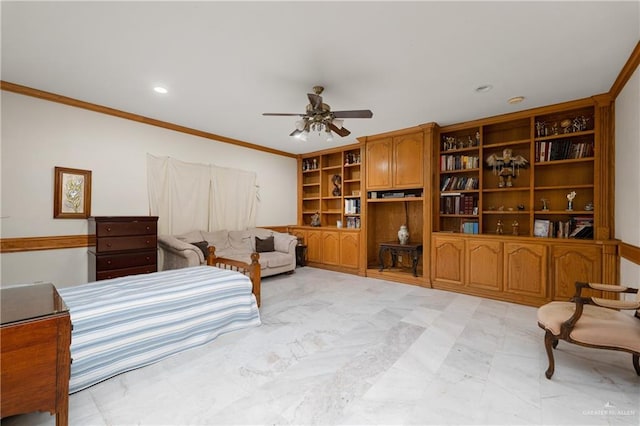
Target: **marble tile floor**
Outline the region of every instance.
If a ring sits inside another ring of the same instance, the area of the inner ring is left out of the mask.
[[[560,342],[556,354],[556,371],[551,381],[544,377],[547,361],[543,345],[543,332],[536,324],[536,308],[305,267],[292,274],[263,279],[262,326],[227,334],[207,345],[177,355],[150,366],[126,373],[70,396],[70,425],[230,425],[259,424],[280,425],[391,424],[422,425],[450,424],[481,425],[640,425],[640,378],[634,373],[630,354],[585,348]],[[3,419],[2,425],[55,425],[54,417],[46,413],[34,413]]]

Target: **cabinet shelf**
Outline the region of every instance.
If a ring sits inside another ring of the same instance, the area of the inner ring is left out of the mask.
[[[330,166],[322,167],[322,170],[325,171],[335,170],[339,170],[343,167],[341,165],[337,165],[335,166]]]
[[[534,213],[537,215],[592,215],[595,213],[591,210],[592,211],[582,210],[570,210],[572,211],[564,210],[536,210]]]
[[[483,189],[482,191],[483,193],[496,192],[510,192],[529,191],[530,187],[526,186],[528,187],[517,187],[499,188],[495,188]]]
[[[441,191],[441,196],[454,196],[463,194],[467,193],[477,193],[481,192],[477,189],[473,189],[475,190],[459,190],[445,191]]]
[[[368,202],[381,203],[396,202],[405,201],[409,201],[413,202],[418,201],[423,201],[423,197],[398,197],[394,198],[375,198],[377,199],[370,198],[367,200]]]
[[[497,210],[487,210],[482,212],[482,214],[489,215],[526,215],[530,214],[530,211],[526,210],[501,210],[503,211]]]
[[[572,163],[593,162],[595,157],[584,157],[582,158],[572,159],[556,160],[537,162],[534,163],[535,167],[545,166],[564,165]]]
[[[440,173],[442,175],[456,173],[477,173],[481,170],[478,168],[470,168],[466,169],[459,169],[445,170],[441,170]]]
[[[440,214],[441,217],[460,218],[478,218],[478,215],[468,214]]]
[[[496,143],[492,143],[484,145],[485,150],[486,149],[490,149],[494,148],[507,147],[519,145],[527,145],[531,143],[531,139],[520,139],[518,140],[508,141]]]
[[[593,130],[586,130],[586,131],[563,133],[556,135],[547,136],[543,137],[536,137],[535,140],[536,142],[553,140],[578,137],[592,135],[596,132]]]
[[[318,197],[305,197],[301,199],[304,201],[313,201],[320,200],[320,198]]]
[[[452,154],[461,153],[478,152],[479,150],[479,146],[475,146],[471,147],[463,148],[450,149],[441,151],[441,154]]]
[[[576,185],[569,185],[539,186],[534,189],[537,191],[555,190],[566,189],[585,189],[592,188],[595,186],[592,184],[578,184]]]

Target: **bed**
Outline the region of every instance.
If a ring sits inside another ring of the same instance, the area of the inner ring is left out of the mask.
[[[209,343],[221,334],[261,324],[258,308],[260,281],[259,264],[248,265],[240,262],[219,258],[211,250],[207,265],[117,278],[57,290],[68,306],[73,327],[71,347],[72,360],[69,393],[74,393],[121,373],[154,363],[184,350]]]

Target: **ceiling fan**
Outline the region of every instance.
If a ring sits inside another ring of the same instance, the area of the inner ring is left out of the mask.
[[[332,141],[332,131],[342,137],[348,136],[351,132],[342,126],[343,119],[348,118],[371,118],[373,115],[372,111],[368,110],[331,111],[330,106],[324,103],[321,94],[325,88],[321,86],[313,86],[314,93],[308,93],[309,104],[306,107],[306,112],[302,114],[294,113],[263,113],[264,116],[300,116],[302,118],[296,122],[296,129],[289,136],[297,137],[303,140],[307,140],[307,135],[312,131],[320,133],[324,131],[327,136],[327,141]]]

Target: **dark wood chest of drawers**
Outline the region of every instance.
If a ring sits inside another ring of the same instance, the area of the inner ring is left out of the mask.
[[[89,234],[96,234],[96,244],[89,249],[89,281],[96,281],[129,275],[149,273],[157,271],[157,216],[99,216],[89,218]]]

